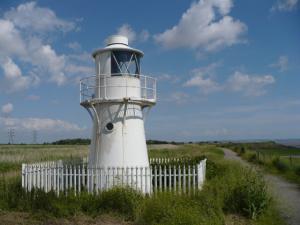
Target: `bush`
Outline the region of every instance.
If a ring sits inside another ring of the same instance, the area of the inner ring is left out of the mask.
[[[270,202],[270,198],[267,192],[266,185],[262,177],[252,170],[248,168],[244,168],[239,164],[235,164],[231,162],[224,165],[224,172],[223,176],[218,176],[206,183],[203,190],[203,194],[207,193],[211,193],[214,197],[214,201],[226,212],[233,213],[233,214],[237,213],[250,218],[255,218],[268,208]]]
[[[242,146],[239,151],[239,155],[244,155],[246,151],[244,147]]]
[[[102,210],[106,212],[116,212],[124,216],[128,219],[133,220],[136,216],[136,212],[142,200],[142,195],[139,193],[131,189],[127,188],[122,188],[116,187],[104,192],[99,196],[99,200],[96,204],[96,208],[100,211]]]
[[[244,169],[239,180],[235,185],[228,197],[225,201],[225,205],[227,205],[227,209],[235,213],[239,213],[249,218],[254,219],[259,215],[269,206],[270,202],[270,198],[267,192],[267,188],[265,182],[261,176],[254,172],[249,169]]]
[[[145,200],[137,220],[138,224],[145,225],[195,225],[204,224],[202,225],[211,224],[224,224],[222,211],[220,207],[215,207],[219,210],[215,210],[214,205],[214,199],[209,195],[200,195],[192,197],[182,196],[175,195],[171,193],[158,193],[158,195],[150,198],[145,199]]]
[[[223,176],[225,171],[225,169],[223,165],[210,160],[207,160],[206,165],[206,178],[209,180],[217,176]]]
[[[277,157],[272,160],[272,165],[277,169],[280,171],[284,171],[283,172],[288,170],[288,166],[283,162],[281,161],[279,157]]]
[[[297,166],[294,170],[296,175],[300,176],[300,166]]]
[[[257,154],[253,152],[252,152],[247,155],[247,159],[249,162],[256,163],[258,160]]]

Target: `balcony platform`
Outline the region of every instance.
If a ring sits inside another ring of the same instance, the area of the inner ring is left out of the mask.
[[[110,75],[102,74],[100,75],[92,76],[84,78],[80,80],[80,104],[85,107],[91,107],[92,105],[106,103],[122,103],[126,102],[129,103],[138,104],[144,107],[149,107],[155,105],[156,101],[156,79],[149,76],[142,75],[138,74],[114,74]]]

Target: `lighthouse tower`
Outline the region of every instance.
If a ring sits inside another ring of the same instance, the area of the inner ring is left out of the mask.
[[[156,79],[141,74],[141,59],[144,55],[142,51],[129,47],[127,37],[118,35],[113,35],[107,39],[106,47],[95,51],[92,55],[95,61],[96,69],[96,76],[83,78],[80,83],[80,104],[87,109],[93,120],[93,130],[91,143],[88,160],[89,167],[99,167],[103,168],[118,167],[148,167],[149,165],[144,126],[145,109],[153,106],[156,102]]]

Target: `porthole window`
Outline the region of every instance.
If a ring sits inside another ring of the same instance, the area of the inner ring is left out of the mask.
[[[106,130],[108,131],[112,131],[114,127],[113,123],[110,122],[106,124]]]

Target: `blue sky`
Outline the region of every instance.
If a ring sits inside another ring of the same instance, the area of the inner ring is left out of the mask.
[[[119,33],[129,36],[130,45],[143,51],[145,55],[142,61],[142,73],[158,78],[158,101],[156,106],[152,108],[146,120],[146,134],[148,139],[187,141],[253,139],[280,139],[300,137],[300,93],[299,89],[300,77],[300,4],[298,0],[235,1],[231,0],[170,1],[87,1],[53,1],[47,0],[33,1],[1,0],[0,8],[0,143],[8,143],[8,129],[14,129],[15,142],[33,142],[33,130],[37,130],[38,142],[52,141],[60,138],[89,137],[92,123],[87,112],[79,104],[79,79],[94,74],[94,65],[91,55],[92,51],[103,46],[106,38],[110,35]]]

